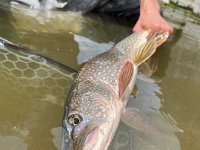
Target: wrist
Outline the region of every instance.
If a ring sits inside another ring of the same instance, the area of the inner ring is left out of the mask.
[[[143,15],[150,14],[160,13],[160,6],[158,0],[140,0],[140,13],[141,15],[145,14]]]

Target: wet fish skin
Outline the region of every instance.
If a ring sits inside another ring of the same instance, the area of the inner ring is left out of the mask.
[[[142,32],[135,33],[131,35],[117,44],[110,50],[92,59],[82,67],[75,80],[68,95],[67,102],[65,109],[63,124],[64,129],[63,140],[63,150],[106,150],[111,142],[119,123],[122,114],[124,110],[129,97],[132,91],[137,73],[138,66],[152,55],[155,51],[158,45],[159,45],[167,39],[166,33],[163,36],[149,37],[150,34],[146,31],[140,31]]]

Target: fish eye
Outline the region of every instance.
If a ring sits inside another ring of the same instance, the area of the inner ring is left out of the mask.
[[[68,117],[68,122],[71,126],[75,126],[79,125],[82,120],[82,117],[80,115],[76,114],[73,114]]]

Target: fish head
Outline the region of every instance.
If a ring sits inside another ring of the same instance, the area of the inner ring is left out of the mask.
[[[110,112],[110,108],[109,103],[108,103],[104,100],[102,96],[97,93],[89,92],[88,92],[78,96],[74,96],[75,99],[72,99],[67,112],[66,113],[64,120],[64,127],[63,144],[63,150],[102,150],[106,148],[104,148],[107,144],[110,134],[109,134],[112,129],[113,125],[114,119]]]

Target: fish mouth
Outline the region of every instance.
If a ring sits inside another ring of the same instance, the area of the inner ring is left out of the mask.
[[[69,134],[69,132],[64,128],[62,128],[62,133],[61,137],[62,135],[61,149],[62,150],[73,150],[73,141]]]
[[[99,126],[96,126],[87,132],[84,132],[87,134],[82,133],[77,139],[73,140],[70,136],[69,132],[64,128],[62,128],[62,137],[61,150],[94,150],[94,147],[98,147],[97,146],[100,141],[98,140],[100,129],[99,131]]]

